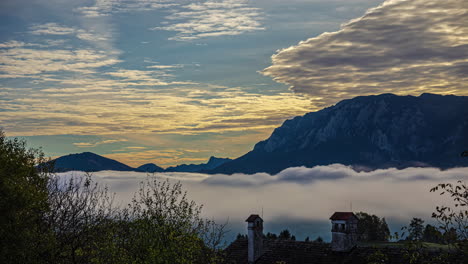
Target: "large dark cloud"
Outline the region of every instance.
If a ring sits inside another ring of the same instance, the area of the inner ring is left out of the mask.
[[[361,95],[391,92],[401,94],[419,94],[423,92],[448,93],[468,95],[466,84],[468,80],[468,2],[464,0],[388,0],[378,7],[368,10],[364,16],[344,24],[339,31],[318,36],[301,42],[297,45],[279,51],[272,58],[272,65],[264,70],[262,74],[273,77],[276,81],[290,85],[293,91],[308,94],[321,99],[324,104],[334,103],[341,99]]]

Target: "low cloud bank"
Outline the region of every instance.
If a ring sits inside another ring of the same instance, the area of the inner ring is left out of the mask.
[[[301,239],[307,236],[314,238],[319,235],[327,239],[329,235],[328,217],[335,211],[348,211],[352,205],[352,211],[363,211],[385,217],[393,231],[399,231],[397,226],[409,222],[412,217],[420,217],[430,222],[432,213],[437,205],[451,204],[450,200],[435,193],[429,193],[430,188],[441,182],[454,182],[458,180],[468,180],[468,167],[441,170],[436,168],[409,168],[400,170],[392,168],[365,172],[356,172],[351,167],[338,164],[319,166],[311,168],[300,167],[288,168],[275,175],[260,173],[249,175],[242,174],[226,175],[210,175],[195,173],[156,173],[148,176],[181,182],[190,199],[204,205],[203,215],[221,222],[229,220],[232,237],[239,232],[245,233],[244,219],[251,213],[263,213],[266,231],[278,232],[283,228],[289,228]],[[108,186],[111,192],[116,192],[116,202],[123,204],[128,203],[138,189],[140,183],[148,177],[146,173],[130,172],[100,171],[92,174],[97,181]],[[59,175],[66,177],[73,175],[80,177],[84,172],[68,172]]]
[[[222,185],[246,187],[251,186],[256,186],[268,184],[277,184],[287,182],[299,184],[312,184],[318,181],[334,181],[351,178],[358,181],[363,180],[380,180],[389,179],[395,181],[408,181],[431,180],[451,180],[463,178],[467,175],[466,168],[457,168],[443,171],[437,168],[410,168],[399,170],[394,168],[386,169],[381,169],[368,172],[356,172],[352,167],[339,164],[334,164],[325,166],[316,166],[312,168],[300,167],[296,167],[288,168],[275,175],[270,175],[266,173],[259,173],[252,175],[241,174],[227,175],[217,175],[205,179],[203,183],[214,185]]]

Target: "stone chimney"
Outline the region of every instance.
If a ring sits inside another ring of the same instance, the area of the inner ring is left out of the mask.
[[[354,213],[350,212],[335,212],[330,218],[332,225],[332,241],[331,246],[333,251],[344,252],[350,251],[352,249],[357,245],[358,234],[357,230],[358,218]]]
[[[261,256],[263,249],[263,220],[260,216],[256,214],[251,214],[246,220],[248,223],[248,263],[254,263]]]

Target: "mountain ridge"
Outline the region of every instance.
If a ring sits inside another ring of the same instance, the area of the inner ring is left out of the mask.
[[[183,164],[171,167],[166,168],[165,171],[168,172],[199,172],[207,170],[212,170],[225,163],[231,161],[231,159],[227,158],[219,158],[212,156],[211,156],[208,161],[207,163],[197,164]]]
[[[107,158],[91,152],[83,152],[81,153],[69,154],[55,159],[51,161],[55,172],[63,172],[75,170],[90,172],[100,171],[105,170],[128,171],[135,171],[135,169],[125,164],[112,159]]]
[[[459,154],[468,146],[468,133],[468,97],[462,96],[429,94],[425,93],[417,97],[388,94],[361,96],[341,101],[334,105],[315,112],[311,112],[285,121],[280,127],[276,128],[268,139],[258,142],[251,151],[206,173],[255,173],[259,172],[276,173],[288,167],[324,165],[340,163],[366,169],[375,169],[393,167],[400,168],[416,166],[433,166],[443,168],[468,165],[466,160],[461,159]]]
[[[219,158],[212,156],[209,159],[207,163],[197,164],[188,164],[190,165],[183,164],[165,169],[162,168],[153,163],[148,163],[135,168],[129,166],[118,161],[90,152],[84,152],[80,153],[75,153],[62,156],[51,161],[55,172],[63,172],[76,170],[79,171],[93,172],[105,170],[124,171],[132,171],[152,173],[159,172],[198,172],[202,170],[210,170],[232,159],[226,158]]]

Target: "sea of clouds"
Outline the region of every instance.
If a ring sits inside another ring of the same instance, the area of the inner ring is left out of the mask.
[[[115,202],[122,205],[126,205],[138,190],[140,183],[150,177],[176,182],[180,181],[187,192],[189,198],[203,205],[203,215],[222,223],[228,221],[228,227],[231,231],[227,237],[228,241],[238,233],[246,233],[245,220],[251,213],[263,214],[265,222],[265,232],[278,232],[287,228],[301,240],[308,236],[313,239],[321,235],[326,241],[330,239],[330,224],[328,218],[336,211],[349,211],[351,207],[353,211],[364,211],[386,218],[392,232],[399,231],[401,226],[407,224],[412,217],[419,217],[432,224],[431,215],[437,205],[451,205],[450,198],[428,191],[438,183],[447,182],[454,183],[458,180],[468,181],[468,167],[441,170],[436,168],[408,168],[399,170],[395,168],[357,172],[350,167],[339,164],[310,168],[302,167],[288,168],[275,175],[263,173],[252,174],[213,175],[194,173],[158,173],[150,174],[134,172],[104,171],[93,173],[93,178],[101,184],[106,185],[116,195]],[[71,176],[82,177],[84,172],[73,171],[59,174],[66,178]]]

